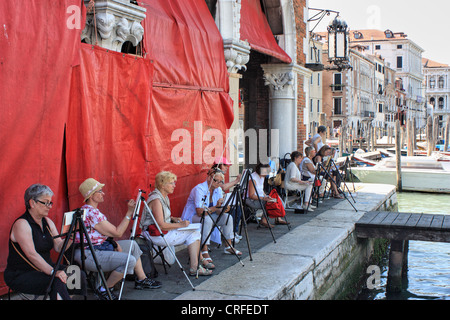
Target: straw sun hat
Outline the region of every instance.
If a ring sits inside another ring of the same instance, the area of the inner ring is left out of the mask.
[[[92,178],[88,178],[79,186],[79,190],[82,195],[84,198],[84,202],[86,202],[95,192],[99,190],[106,185],[101,183]]]

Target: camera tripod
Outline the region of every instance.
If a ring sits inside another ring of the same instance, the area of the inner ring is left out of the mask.
[[[317,168],[314,180],[313,186],[317,187],[318,182],[320,182],[320,185],[323,180],[328,180],[332,181],[330,182],[336,185],[338,192],[343,194],[345,199],[347,200],[356,212],[358,212],[358,211],[342,190],[340,187],[333,178],[331,174],[329,172],[323,165],[320,161],[317,165]],[[312,199],[313,192],[312,191],[310,200],[308,204],[308,209]],[[322,172],[324,173],[321,181],[320,179],[319,181],[319,176]],[[319,194],[317,194],[317,205],[318,207],[319,199]]]
[[[112,300],[112,296],[110,291],[106,283],[106,280],[100,264],[99,264],[92,244],[87,231],[86,227],[82,218],[84,211],[79,208],[74,211],[72,218],[72,221],[69,228],[69,232],[55,236],[54,238],[62,237],[66,237],[57,260],[55,267],[45,294],[43,299],[46,300],[50,292],[55,277],[60,265],[65,252],[68,246],[69,241],[71,237],[75,238],[76,231],[78,232],[80,241],[81,261],[82,266],[81,269],[85,272],[85,258],[84,238],[86,239],[88,246],[96,266],[97,271],[100,276],[102,284],[106,291],[110,300]]]

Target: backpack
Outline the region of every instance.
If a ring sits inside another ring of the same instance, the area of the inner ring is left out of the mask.
[[[286,213],[285,214],[285,209],[280,197],[279,197],[278,193],[276,189],[272,189],[272,190],[269,194],[270,197],[276,199],[276,201],[274,202],[266,202],[266,207],[267,215],[271,218],[284,217]]]

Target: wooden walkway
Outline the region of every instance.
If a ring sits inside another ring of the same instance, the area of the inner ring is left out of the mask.
[[[356,235],[361,238],[381,238],[393,240],[414,240],[440,242],[450,242],[450,215],[440,215],[413,213],[392,212],[380,211],[373,211],[365,214],[355,225]]]
[[[391,240],[390,247],[387,285],[386,288],[387,292],[401,292],[403,284],[402,279],[407,272],[408,266],[408,250],[409,240],[413,240],[439,242],[450,242],[450,215],[441,215],[410,213],[378,211],[372,211],[365,214],[355,225],[355,231],[358,238],[381,238]]]

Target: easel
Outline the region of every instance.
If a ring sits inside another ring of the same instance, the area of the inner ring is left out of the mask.
[[[253,178],[251,174],[252,169],[245,169],[244,173],[243,173],[241,182],[244,182],[246,187],[244,189],[245,194],[243,198],[243,202],[245,203],[247,196],[248,185],[251,180],[251,182],[255,190],[260,206],[263,211],[263,214],[268,224],[268,227],[272,236],[274,243],[276,243],[276,242],[272,229],[269,222],[269,218],[264,204],[263,204],[256,187],[256,185]],[[245,214],[243,211],[243,213],[245,219]]]
[[[141,203],[143,203],[146,209],[153,220],[161,236],[170,252],[179,266],[181,271],[182,271],[186,278],[192,288],[193,291],[195,291],[195,288],[190,280],[183,267],[176,256],[174,251],[165,238],[164,234],[160,228],[154,216],[145,199],[142,195],[143,191],[139,190],[135,209],[135,213],[133,217],[133,219],[135,219],[132,232],[132,236],[134,239],[134,236],[137,224],[138,217],[141,205]],[[129,255],[128,258],[129,260]]]
[[[348,198],[345,193],[342,190],[337,184],[327,169],[319,162],[317,165],[317,167],[314,181],[313,186],[316,186],[317,181],[321,182],[319,178],[320,173],[324,172],[324,174],[322,180],[323,181],[324,179],[329,180],[336,185],[338,192],[344,195],[344,197],[350,204],[357,213],[358,211]],[[311,202],[311,200],[313,193],[311,193],[311,197],[307,208],[308,209]],[[319,194],[317,194],[318,198],[317,199],[317,205],[318,207],[319,199]]]
[[[85,258],[84,237],[85,237],[90,251],[96,266],[97,271],[100,276],[103,286],[107,293],[110,300],[112,300],[112,296],[110,291],[106,283],[106,280],[100,264],[99,264],[92,244],[87,231],[86,227],[82,218],[84,211],[79,208],[74,211],[69,229],[67,233],[56,236],[54,238],[66,236],[55,266],[54,271],[51,277],[49,285],[44,296],[44,300],[46,300],[51,289],[53,282],[62,260],[64,254],[67,248],[71,235],[75,238],[75,232],[79,232],[80,244],[82,269],[85,273]],[[79,230],[75,230],[76,226],[78,226]]]
[[[227,207],[227,204],[223,205],[222,209],[215,221],[210,215],[211,213],[206,204],[206,200],[208,195],[207,194],[202,198],[203,210],[201,220],[201,233],[202,237],[200,243],[200,252],[204,246],[205,246],[212,234],[212,233],[216,227],[218,229],[221,236],[227,243],[228,247],[230,247],[233,253],[240,262],[243,267],[244,265],[238,254],[236,252],[233,245],[230,243],[228,243],[228,239],[224,236],[222,231],[218,226],[216,221],[220,221]],[[213,224],[213,226],[208,234],[205,239],[203,239],[204,221],[206,217],[210,218]],[[215,173],[222,173],[221,169],[216,168],[211,170],[208,174],[212,179]],[[199,252],[199,267],[200,265],[202,255]],[[208,193],[210,189],[210,184],[208,184]],[[227,221],[228,222],[230,216],[228,216]],[[212,199],[212,194],[210,196]]]

